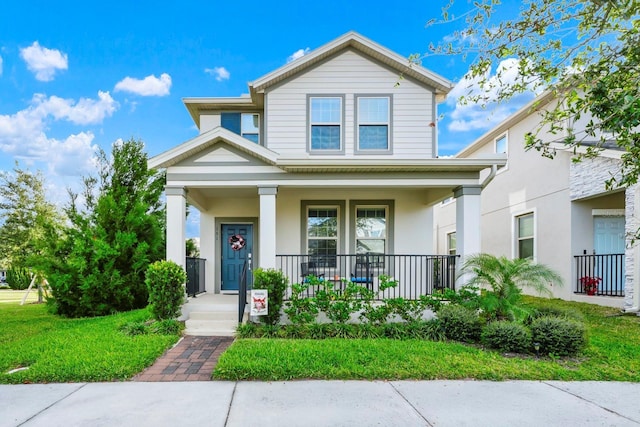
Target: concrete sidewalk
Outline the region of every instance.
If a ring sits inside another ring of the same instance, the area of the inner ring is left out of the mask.
[[[140,382],[10,385],[0,385],[0,426],[137,426],[261,426],[530,426],[640,426],[640,383],[525,381],[492,382],[484,381],[294,381],[290,382]]]

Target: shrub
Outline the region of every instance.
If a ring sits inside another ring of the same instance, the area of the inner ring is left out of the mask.
[[[531,310],[531,316],[528,323],[530,323],[537,318],[546,317],[555,317],[568,319],[577,321],[578,322],[584,322],[584,317],[582,313],[577,310],[568,308],[555,307],[549,306],[541,306]]]
[[[311,277],[309,283],[297,284],[298,283],[292,285],[292,296],[287,306],[284,310],[293,325],[305,325],[315,321],[316,318],[319,311],[314,298],[301,296],[305,294],[310,286],[318,285],[320,282],[315,277]]]
[[[120,331],[126,335],[130,336],[145,335],[149,333],[149,327],[145,321],[133,321],[125,324],[120,327]]]
[[[356,313],[362,309],[365,305],[365,301],[362,297],[363,294],[367,295],[371,292],[364,287],[352,282],[346,282],[336,285],[329,281],[322,282],[322,288],[316,292],[315,301],[319,310],[325,313],[328,319],[336,323],[345,323],[350,319],[352,314]],[[340,288],[344,285],[344,289]]]
[[[531,323],[532,342],[540,344],[539,350],[542,354],[560,356],[572,356],[585,347],[587,342],[586,329],[583,323],[573,320],[565,318],[547,316],[536,319]]]
[[[184,269],[172,261],[157,261],[147,268],[145,281],[149,294],[148,300],[151,305],[151,311],[155,319],[159,321],[176,318],[180,313],[180,308],[184,301],[185,292],[184,285],[187,278]]]
[[[455,304],[449,304],[442,307],[438,312],[438,318],[441,322],[445,336],[449,339],[466,342],[477,342],[481,336],[482,324],[480,318],[474,310]]]
[[[268,314],[264,316],[258,316],[261,322],[268,325],[274,325],[279,324],[284,297],[288,282],[288,280],[281,271],[273,269],[263,269],[259,268],[254,271],[254,282],[253,289],[264,289],[268,291]]]
[[[236,337],[241,338],[254,338],[258,336],[257,328],[258,330],[258,325],[254,323],[249,322],[247,323],[243,323],[238,325],[235,333]]]
[[[11,289],[16,290],[23,290],[27,289],[30,284],[32,278],[27,268],[17,267],[12,267],[7,270],[6,275],[6,279],[7,283]]]
[[[150,331],[153,333],[163,335],[179,335],[184,328],[184,323],[178,321],[174,319],[165,319],[167,320],[156,321],[150,325]]]
[[[487,346],[505,352],[526,353],[531,347],[531,333],[524,325],[514,322],[499,321],[491,322],[486,325],[482,333],[481,340]]]

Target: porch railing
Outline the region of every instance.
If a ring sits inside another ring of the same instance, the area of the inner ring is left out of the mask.
[[[421,296],[432,294],[435,290],[450,289],[455,289],[456,262],[458,257],[454,255],[406,255],[365,254],[361,255],[276,255],[276,268],[280,269],[288,279],[290,284],[307,282],[310,276],[320,277],[324,281],[331,281],[336,286],[346,282],[353,281],[374,291],[378,290],[380,275],[390,276],[398,282],[398,286],[385,291],[380,296],[384,298],[391,298],[402,297],[408,299],[417,299]],[[292,294],[290,285],[286,297]]]
[[[576,268],[575,293],[581,294],[585,294],[589,293],[587,283],[592,282],[597,283],[597,289],[591,294],[605,296],[624,296],[625,276],[625,254],[608,254],[604,255],[582,255],[574,256],[576,263]]]
[[[205,292],[205,263],[206,259],[190,257],[186,257],[186,261],[185,268],[187,276],[187,282],[186,286],[187,290],[187,295],[194,297],[198,294]]]

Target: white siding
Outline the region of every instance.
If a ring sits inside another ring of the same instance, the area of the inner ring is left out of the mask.
[[[266,94],[267,147],[285,156],[302,157],[306,156],[307,139],[307,94],[325,94],[344,95],[344,150],[346,156],[354,156],[355,133],[354,112],[355,94],[391,94],[393,98],[392,137],[393,158],[401,158],[432,157],[432,142],[433,128],[429,126],[433,119],[433,93],[426,88],[408,79],[400,80],[398,73],[390,70],[352,51],[345,52],[272,90]]]

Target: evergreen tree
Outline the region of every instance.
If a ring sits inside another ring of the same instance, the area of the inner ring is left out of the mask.
[[[161,201],[164,179],[163,174],[148,169],[143,142],[132,140],[114,143],[110,159],[102,149],[98,154],[99,177],[84,177],[84,190],[79,194],[70,192],[70,202],[65,209],[71,224],[52,248],[54,255],[49,265],[47,276],[52,288],[55,309],[58,313],[73,317],[103,315],[147,306],[148,292],[143,280],[148,264],[164,258],[164,210]]]

